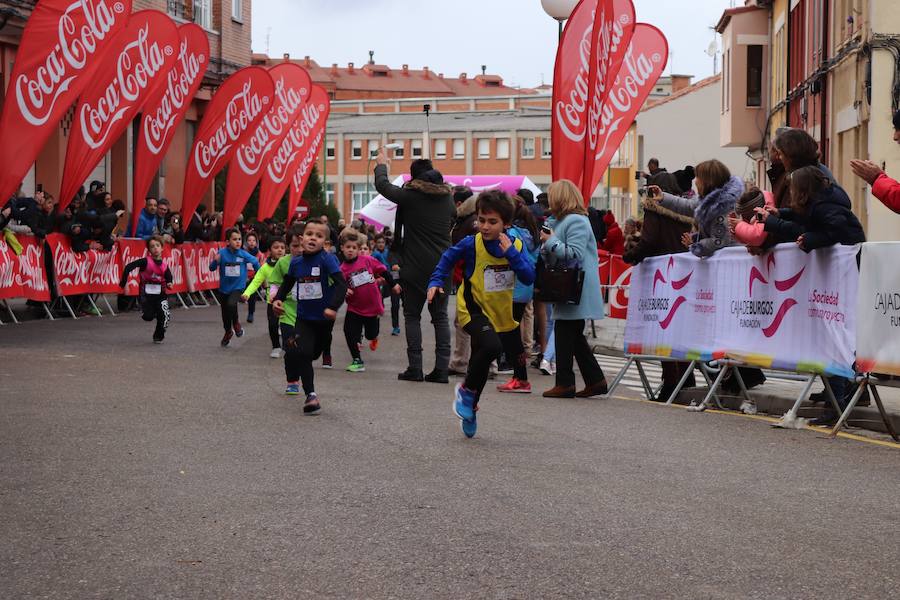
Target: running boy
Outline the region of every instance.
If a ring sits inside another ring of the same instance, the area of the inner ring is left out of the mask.
[[[513,317],[513,295],[516,279],[527,285],[533,283],[535,275],[534,268],[522,252],[522,241],[510,239],[505,232],[511,225],[514,214],[514,204],[507,194],[498,189],[481,193],[476,203],[479,233],[468,236],[445,252],[432,275],[426,297],[430,303],[438,293],[444,293],[442,286],[458,261],[463,260],[463,286],[457,293],[457,309],[460,323],[471,338],[471,355],[464,383],[456,386],[453,411],[461,420],[462,432],[471,439],[475,434],[477,405],[488,378],[490,364],[504,352],[510,357],[515,357],[517,379],[527,382],[527,374],[524,369],[525,357],[517,322]]]
[[[257,291],[261,285],[266,284],[267,313],[268,327],[272,348],[270,358],[278,359],[281,355],[279,320],[273,309],[271,304],[282,282],[283,275],[275,272],[275,266],[285,253],[285,240],[277,239],[270,243],[268,258],[258,271],[251,282],[242,294],[241,299],[246,301],[255,297]]]
[[[306,399],[303,410],[305,414],[316,414],[321,408],[315,389],[312,362],[320,356],[325,348],[330,347],[334,321],[347,293],[347,287],[338,261],[335,256],[323,250],[324,243],[329,235],[328,225],[318,222],[308,222],[303,231],[302,254],[292,259],[287,273],[273,303],[275,313],[283,314],[286,297],[291,294],[296,302],[296,322],[293,327],[282,325],[288,385],[286,393],[294,395],[299,393],[298,383],[302,383]]]
[[[258,261],[262,260],[263,256],[259,250],[259,242],[257,234],[251,231],[246,234],[244,242],[244,249],[251,255],[255,257]],[[258,298],[254,293],[245,298],[248,305],[247,323],[254,323],[256,303]],[[255,277],[255,271],[248,267],[248,277]]]
[[[166,291],[172,284],[173,276],[166,262],[162,257],[163,249],[163,239],[155,234],[146,241],[149,257],[136,260],[126,265],[121,276],[120,287],[124,290],[130,273],[135,269],[139,269],[140,288],[140,300],[142,308],[142,320],[149,322],[155,319],[157,323],[153,336],[153,343],[162,344],[170,319],[170,310]]]
[[[346,370],[352,372],[365,372],[365,365],[361,357],[360,348],[361,337],[364,330],[366,339],[370,341],[369,347],[373,351],[377,350],[380,322],[380,316],[385,312],[378,280],[387,273],[387,268],[375,258],[359,254],[365,238],[356,231],[348,228],[341,233],[341,249],[345,261],[340,267],[348,285],[347,298],[347,311],[344,323],[344,335],[353,360]]]
[[[220,270],[220,281],[219,288],[215,293],[221,307],[221,315],[225,334],[221,342],[221,347],[228,347],[233,336],[242,337],[244,332],[239,321],[238,312],[238,304],[241,294],[247,283],[247,264],[251,265],[258,270],[260,266],[256,258],[241,248],[242,238],[240,231],[235,228],[230,228],[226,231],[225,238],[227,245],[219,251],[217,258],[211,261],[209,267],[210,271]]]

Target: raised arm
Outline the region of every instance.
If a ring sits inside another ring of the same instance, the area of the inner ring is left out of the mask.
[[[663,192],[659,204],[663,207],[683,215],[693,217],[695,210],[699,203],[699,199],[693,198],[684,198]]]

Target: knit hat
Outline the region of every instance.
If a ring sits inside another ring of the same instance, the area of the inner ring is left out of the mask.
[[[765,206],[765,200],[763,192],[757,188],[753,188],[742,195],[736,204],[735,210],[740,217],[745,221],[749,221],[754,214],[756,208],[761,208]]]

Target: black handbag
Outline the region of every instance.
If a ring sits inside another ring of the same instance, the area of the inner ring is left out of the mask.
[[[545,263],[543,257],[539,257],[536,266],[536,276],[534,286],[534,298],[539,301],[558,304],[575,305],[580,304],[584,282],[584,271],[578,267],[568,267],[561,265],[552,266]]]

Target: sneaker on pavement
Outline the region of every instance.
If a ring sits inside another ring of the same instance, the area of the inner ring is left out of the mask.
[[[398,380],[404,381],[419,382],[424,382],[424,377],[422,371],[417,369],[407,368],[407,370],[397,375]]]
[[[252,324],[254,321],[254,315],[253,313],[249,313],[246,320],[247,323]]]
[[[312,415],[316,414],[320,411],[321,407],[316,393],[314,392],[307,395],[306,400],[303,407],[303,411],[305,415]]]
[[[471,438],[475,436],[477,429],[477,418],[474,414],[473,417],[470,421],[464,420],[460,420],[461,429],[464,434],[467,438]],[[476,409],[477,412],[477,406]]]
[[[378,338],[373,339],[375,340],[370,340],[369,345],[370,350],[373,351],[377,351],[379,345],[379,341]]]
[[[270,354],[270,358],[277,359],[281,357],[281,349],[279,348],[273,348]]]
[[[346,371],[351,372],[357,373],[361,372],[365,372],[365,365],[362,359],[353,359],[352,363],[346,368]]]
[[[224,334],[224,335],[221,341],[221,345],[224,349],[224,347],[228,347],[233,336],[233,331],[229,331]]]
[[[240,338],[244,336],[244,331],[240,323],[235,323],[234,326],[234,330],[236,337]]]
[[[299,382],[288,382],[285,391],[285,395],[299,395],[300,389]]]
[[[424,380],[428,382],[437,383],[442,383],[444,384],[449,383],[449,376],[447,371],[440,370],[435,368],[433,371],[424,376]]]
[[[555,375],[555,366],[552,362],[542,359],[539,366],[539,369],[543,375]]]
[[[333,364],[331,355],[330,354],[328,355],[323,355],[322,362],[322,367],[326,369],[331,369],[333,368]]]
[[[476,396],[475,392],[469,390],[459,383],[455,389],[455,394],[453,406],[453,412],[459,418],[464,421],[474,421],[475,417],[475,404]]]
[[[396,327],[392,329],[391,335],[394,336],[399,336],[401,332],[400,328],[398,327]]]
[[[521,381],[514,377],[504,384],[497,386],[498,392],[507,393],[531,393],[532,390],[530,382],[526,381]]]

